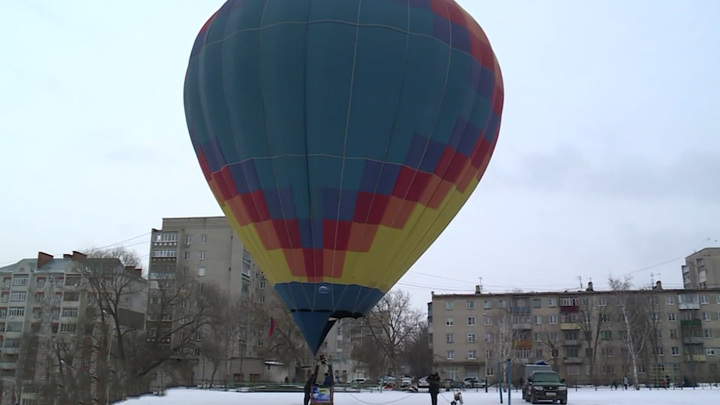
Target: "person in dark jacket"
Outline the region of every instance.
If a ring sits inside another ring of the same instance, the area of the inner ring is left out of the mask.
[[[429,391],[431,398],[431,405],[437,405],[437,398],[439,393],[441,380],[437,372],[432,373],[427,379],[429,386]]]
[[[306,382],[304,388],[304,405],[308,405],[310,403],[312,387],[314,384],[315,380],[315,376],[311,375],[309,379]]]

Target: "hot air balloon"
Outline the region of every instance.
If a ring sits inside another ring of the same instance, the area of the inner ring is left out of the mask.
[[[497,142],[503,103],[503,85],[499,65],[486,35],[474,19],[453,0],[228,0],[200,29],[191,52],[184,85],[184,104],[188,129],[201,169],[216,199],[237,233],[293,316],[314,355],[336,319],[366,315],[440,235],[471,195],[484,173]]]

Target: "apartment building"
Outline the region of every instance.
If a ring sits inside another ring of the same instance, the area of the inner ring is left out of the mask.
[[[102,264],[102,268],[115,272],[127,279],[128,291],[134,292],[124,296],[119,303],[119,319],[122,327],[143,329],[147,300],[147,281],[141,277],[141,269],[125,268],[118,259],[92,259],[79,252],[75,251],[60,258],[39,251],[37,258],[23,259],[16,263],[0,268],[0,382],[2,386],[0,404],[36,404],[40,402],[32,388],[46,382],[56,370],[47,360],[49,343],[58,339],[71,339],[82,331],[82,322],[90,318],[91,310],[97,309],[97,294],[86,279],[87,271],[82,270]],[[93,364],[97,363],[96,352],[88,352],[82,362],[89,366],[86,370],[88,381],[92,381]],[[89,382],[91,390],[97,389],[96,382]],[[32,339],[33,333],[38,339]]]
[[[625,291],[620,294],[612,291],[595,291],[591,286],[581,291],[486,294],[477,287],[474,294],[432,294],[432,300],[428,305],[428,321],[431,326],[434,367],[447,378],[486,377],[491,381],[496,380],[498,362],[512,359],[513,375],[520,376],[521,364],[544,360],[551,364],[568,382],[582,384],[593,383],[606,384],[621,380],[625,374],[632,378],[632,364],[627,335],[626,313],[631,310],[639,314],[637,306],[644,306],[646,322],[635,318],[633,331],[644,329],[644,348],[637,357],[638,379],[641,384],[654,384],[667,375],[675,382],[687,377],[692,382],[720,380],[718,365],[720,361],[720,288],[664,290],[659,282],[653,289]],[[636,352],[639,346],[636,339]]]
[[[367,338],[367,333],[361,319],[344,318],[338,320],[328,334],[321,348],[321,352],[326,355],[333,366],[336,381],[341,382],[348,382],[354,379],[361,378],[369,378],[369,373],[367,367],[353,358],[353,346],[360,343],[361,339]]]
[[[274,290],[266,280],[262,272],[233,230],[224,216],[208,217],[164,218],[161,229],[152,229],[148,277],[151,283],[150,300],[152,305],[157,286],[155,281],[169,277],[184,276],[194,277],[203,284],[213,284],[230,293],[233,298],[240,298],[251,305],[258,305],[265,309],[272,308],[284,308]],[[238,347],[231,348],[227,361],[215,375],[215,380],[254,381],[277,379],[278,375],[292,375],[296,365],[282,365],[273,359],[266,359],[262,354],[268,331],[264,328],[240,335]],[[194,381],[199,382],[209,380],[214,368],[207,359],[198,355],[194,360]],[[148,325],[154,328],[158,322],[167,324],[168,320],[148,319]],[[269,324],[270,316],[263,322]]]
[[[682,267],[684,288],[693,289],[707,289],[720,288],[720,247],[711,247],[700,250],[685,258],[686,263]]]

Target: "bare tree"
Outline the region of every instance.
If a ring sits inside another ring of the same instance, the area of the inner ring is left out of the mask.
[[[611,336],[603,336],[611,333],[609,328],[612,314],[612,309],[607,304],[607,298],[600,296],[594,299],[591,297],[581,300],[579,316],[580,316],[579,323],[582,340],[586,349],[585,358],[588,361],[590,369],[590,376],[593,384],[597,385],[597,374],[596,370],[597,358],[597,354],[603,340],[607,340]]]
[[[255,305],[254,315],[245,320],[249,326],[247,330],[256,332],[255,340],[261,343],[259,352],[263,356],[283,363],[287,365],[306,364],[313,358],[304,337],[290,313],[282,303],[278,301]],[[276,323],[270,335],[270,319]],[[253,305],[249,303],[245,305]]]
[[[658,350],[657,337],[660,315],[657,311],[657,296],[651,295],[639,294],[633,291],[632,277],[626,276],[624,280],[609,277],[609,285],[614,292],[617,300],[621,324],[623,328],[620,335],[627,349],[631,361],[633,377],[633,385],[639,390],[638,369],[638,361],[648,342],[655,342],[652,353],[657,364],[659,354]]]
[[[365,344],[370,345],[382,356],[383,362],[389,366],[390,371],[393,375],[398,374],[403,352],[416,331],[422,319],[421,311],[411,307],[410,296],[407,292],[400,290],[393,290],[384,296],[372,311],[361,321],[368,333],[368,338]],[[399,383],[395,387],[399,389]],[[375,359],[364,359],[375,361]]]
[[[201,333],[211,322],[219,287],[198,283],[195,279],[181,275],[175,275],[151,281],[150,296],[147,314],[148,326],[145,333],[136,336],[140,341],[134,347],[132,370],[137,378],[144,377],[172,359],[185,359],[199,354]]]
[[[540,330],[541,335],[542,345],[545,348],[550,352],[550,363],[554,370],[558,370],[559,353],[562,346],[558,336],[558,332],[550,329],[548,325],[544,324]]]
[[[429,326],[426,321],[421,321],[418,326],[409,336],[403,354],[403,361],[408,367],[411,375],[420,376],[425,376],[430,374],[432,366],[433,355],[430,346],[430,339]]]
[[[213,368],[209,383],[212,387],[218,369],[224,364],[225,374],[225,380],[229,381],[229,362],[237,354],[239,348],[237,343],[243,326],[241,322],[245,308],[243,300],[239,298],[233,298],[229,292],[223,292],[218,289],[217,293],[209,303],[213,308],[209,315],[208,323],[205,328],[201,331],[202,337],[200,344],[200,350],[203,356],[212,362]]]

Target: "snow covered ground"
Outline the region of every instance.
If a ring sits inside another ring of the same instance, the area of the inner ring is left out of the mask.
[[[589,388],[571,389],[568,394],[568,404],[573,405],[679,405],[720,404],[720,388],[705,389],[621,391],[612,391],[606,388],[596,390]],[[119,404],[126,405],[297,405],[302,405],[303,393],[249,393],[206,391],[195,389],[175,389],[168,391],[166,396],[151,396],[128,400]],[[389,392],[335,393],[335,405],[382,405],[386,404],[403,405],[430,405],[430,398],[427,392],[414,393]],[[483,392],[465,391],[463,395],[465,405],[499,404],[499,395],[494,389],[487,393]],[[437,405],[449,405],[452,393],[442,393]],[[528,404],[521,399],[519,392],[512,391],[512,404]],[[507,396],[503,403],[507,405]]]

